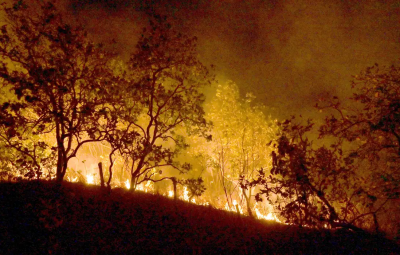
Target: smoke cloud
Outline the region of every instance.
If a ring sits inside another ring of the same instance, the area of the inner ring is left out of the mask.
[[[351,96],[350,86],[351,76],[374,64],[389,65],[398,62],[400,50],[400,1],[344,1],[320,0],[315,1],[299,0],[279,1],[275,0],[241,1],[237,0],[211,1],[192,0],[188,1],[171,0],[167,1],[101,1],[68,1],[68,9],[86,25],[90,33],[105,40],[115,39],[118,43],[118,50],[126,55],[132,52],[142,27],[146,25],[148,13],[156,12],[167,15],[178,30],[193,36],[197,36],[200,58],[208,64],[215,64],[219,80],[230,79],[237,83],[243,95],[248,92],[255,94],[260,102],[275,109],[282,118],[296,113],[312,117],[316,111],[312,109],[318,98],[330,97],[336,95],[343,98]]]

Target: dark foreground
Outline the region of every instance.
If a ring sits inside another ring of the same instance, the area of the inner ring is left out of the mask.
[[[400,254],[400,248],[393,242],[376,236],[345,231],[316,231],[268,222],[263,222],[207,207],[190,204],[159,196],[142,193],[130,193],[121,189],[115,190],[108,194],[93,186],[86,186],[82,184],[64,183],[61,187],[49,182],[22,182],[20,183],[0,183],[0,254]]]

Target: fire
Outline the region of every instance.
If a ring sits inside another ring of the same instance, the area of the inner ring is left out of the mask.
[[[189,201],[188,191],[186,187],[184,187],[183,198],[183,200],[188,201]]]
[[[183,200],[189,202],[195,203],[196,205],[196,202],[194,198],[193,197],[191,201],[189,201],[189,191],[188,191],[186,186],[184,187],[183,196]]]
[[[227,211],[237,212],[238,213],[243,214],[243,210],[241,206],[238,204],[236,200],[233,200],[232,202],[233,206],[231,207],[230,208],[227,202],[224,208]]]
[[[78,177],[74,177],[74,178],[68,176],[67,179],[69,182],[78,182]]]
[[[148,192],[152,191],[153,190],[152,183],[151,181],[147,181],[146,184],[142,183],[139,184],[136,188],[136,190],[139,190],[147,193]]]
[[[87,174],[86,177],[87,183],[90,184],[94,184],[94,176],[89,174]]]
[[[278,222],[281,222],[276,216],[274,213],[270,212],[266,215],[261,214],[258,209],[259,208],[255,208],[255,211],[258,219],[271,220]]]
[[[128,189],[130,189],[130,184],[129,179],[127,179],[124,184],[126,185],[124,186]]]
[[[260,219],[282,223],[277,217],[275,213],[270,212],[266,215],[262,214],[256,204],[253,209],[255,212],[257,219]],[[233,200],[230,207],[227,202],[225,205],[224,210],[233,212],[238,213],[244,215],[244,211],[242,207],[237,200]],[[196,204],[206,206],[210,204],[207,202],[202,203],[197,201],[193,198],[189,201],[189,191],[185,185],[183,188],[183,193],[180,197],[182,200]],[[154,191],[154,187],[152,181],[147,181],[137,185],[136,189],[145,192],[150,192]],[[89,184],[95,184],[94,175],[92,174],[86,174],[86,182]],[[131,185],[129,179],[125,179],[127,180],[121,184],[125,186],[126,189],[130,189]],[[78,177],[67,177],[69,182],[75,182],[79,181]],[[167,195],[169,197],[174,197],[174,190],[170,190],[163,195]]]

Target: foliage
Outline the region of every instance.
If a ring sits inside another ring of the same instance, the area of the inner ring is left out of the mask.
[[[373,191],[392,199],[399,199],[400,191],[400,173],[399,169],[400,151],[400,89],[399,85],[400,77],[400,68],[395,66],[381,69],[376,65],[366,69],[366,71],[355,77],[351,87],[356,90],[351,99],[360,107],[344,107],[337,98],[329,102],[327,106],[320,106],[321,109],[327,108],[335,110],[337,114],[333,114],[326,118],[326,124],[320,128],[320,132],[321,136],[333,136],[350,142],[353,146],[349,154],[353,156],[352,158],[360,164],[366,161],[370,166],[363,166],[369,169],[367,178],[373,179],[374,186],[381,187]]]
[[[400,98],[398,89],[399,69],[395,67],[380,70],[376,64],[364,72],[353,81],[352,86],[356,91],[351,99],[354,103],[345,108],[336,96],[325,106],[316,105],[321,109],[333,110],[319,129],[319,136],[330,147],[313,145],[306,137],[306,133],[312,129],[313,123],[309,120],[306,125],[296,124],[291,119],[281,123],[282,135],[276,142],[277,153],[272,152],[273,166],[269,177],[261,168],[258,178],[250,182],[244,182],[244,187],[262,186],[261,192],[256,196],[259,200],[264,193],[270,201],[272,193],[278,196],[273,202],[288,222],[302,225],[322,227],[326,226],[350,228],[354,230],[366,229],[393,234],[396,229],[392,226],[398,226],[398,221],[389,215],[398,209],[395,205],[399,198],[399,173],[398,169],[399,151],[398,102]]]
[[[394,66],[381,68],[376,64],[353,77],[352,86],[355,92],[351,98],[353,105],[347,106],[342,104],[337,97],[318,108],[323,109],[330,109],[334,111],[325,121],[325,125],[320,127],[320,136],[333,137],[344,140],[351,145],[347,154],[347,163],[357,166],[357,174],[362,178],[361,187],[363,195],[371,199],[372,207],[379,208],[379,215],[376,215],[375,224],[378,230],[379,225],[388,233],[392,235],[400,229],[400,223],[392,215],[399,212],[398,202],[400,198],[400,117],[400,67]],[[379,220],[381,224],[377,225]]]
[[[8,89],[14,93],[15,97],[2,104],[0,118],[1,134],[0,138],[3,144],[19,155],[20,165],[32,169],[34,174],[40,177],[43,165],[48,161],[52,159],[57,162],[56,177],[58,181],[62,181],[67,169],[68,162],[77,152],[82,145],[89,142],[103,140],[105,136],[104,132],[98,128],[98,123],[106,123],[109,115],[107,105],[111,103],[107,95],[113,90],[112,71],[107,66],[111,56],[103,50],[101,45],[96,45],[88,39],[85,31],[80,27],[71,26],[65,22],[53,2],[44,2],[38,1],[29,6],[22,1],[14,1],[13,7],[2,6],[2,10],[6,16],[6,24],[1,27],[0,34],[0,74],[3,91]]]
[[[189,194],[189,202],[195,196],[197,197],[202,195],[205,192],[206,188],[203,183],[204,183],[203,179],[200,177],[196,179],[192,178],[187,179],[183,181],[182,180],[182,184],[188,188]]]
[[[151,20],[149,28],[145,29],[137,45],[137,49],[132,55],[128,64],[125,80],[126,84],[121,89],[124,96],[121,102],[123,111],[119,115],[120,128],[110,136],[110,142],[129,163],[128,169],[131,176],[131,188],[135,189],[136,185],[163,172],[159,168],[170,167],[182,173],[187,172],[190,168],[190,164],[177,162],[176,158],[183,149],[187,148],[186,137],[196,135],[206,137],[209,124],[205,121],[203,108],[204,96],[200,89],[211,82],[213,77],[205,66],[197,59],[196,46],[196,38],[189,38],[173,30],[165,17],[155,16]]]
[[[239,90],[236,84],[230,81],[224,84],[219,84],[214,97],[207,106],[207,117],[213,124],[212,137],[212,141],[198,145],[198,154],[202,155],[209,175],[210,181],[215,183],[213,192],[223,191],[227,203],[231,207],[234,199],[241,200],[246,203],[248,215],[251,215],[252,201],[252,190],[245,191],[240,189],[238,180],[241,175],[248,180],[254,177],[258,168],[270,166],[270,159],[264,157],[264,155],[269,154],[272,148],[265,142],[274,138],[277,131],[276,123],[272,120],[271,116],[265,116],[266,109],[254,103],[254,96],[248,93],[244,99],[240,98]]]
[[[311,130],[313,124],[309,121],[305,126],[293,124],[289,121],[281,123],[283,135],[277,141],[276,145],[277,151],[272,153],[273,162],[269,177],[265,175],[263,168],[259,172],[258,179],[251,182],[247,182],[244,187],[248,186],[262,185],[261,191],[257,194],[256,198],[261,201],[261,195],[265,194],[267,198],[280,212],[287,222],[299,225],[322,227],[327,226],[349,225],[354,218],[354,206],[353,201],[349,199],[348,192],[354,190],[355,181],[351,166],[346,165],[337,149],[330,149],[323,146],[318,148],[314,148],[309,140],[305,137],[305,133]]]

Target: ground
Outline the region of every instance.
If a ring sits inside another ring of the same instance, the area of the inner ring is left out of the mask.
[[[377,236],[346,231],[316,230],[257,220],[206,206],[200,206],[156,195],[129,191],[122,189],[114,189],[110,193],[97,186],[89,186],[77,183],[65,183],[58,185],[52,182],[38,182],[0,183],[0,254],[177,254],[400,254],[400,247],[394,242]]]

